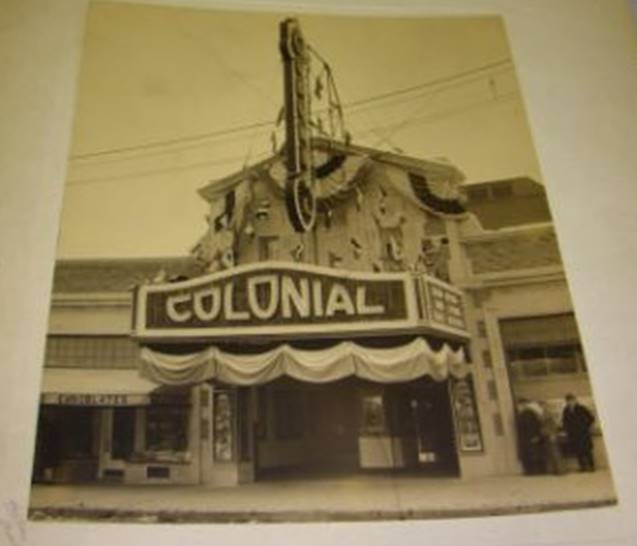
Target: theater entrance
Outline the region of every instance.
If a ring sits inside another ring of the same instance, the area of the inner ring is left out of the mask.
[[[305,474],[320,475],[352,472],[358,470],[358,436],[361,416],[357,396],[359,386],[356,378],[350,378],[325,385],[303,383],[287,378],[282,378],[258,389],[258,418],[256,436],[256,479]]]
[[[405,461],[404,467],[433,475],[459,475],[459,470],[453,420],[447,381],[437,382],[429,378],[423,378],[406,384],[392,385],[386,388],[386,399],[391,421],[389,427],[391,434],[399,438]]]
[[[422,475],[459,475],[454,433],[447,381],[439,382],[424,378],[405,383],[393,384],[378,384],[351,377],[343,380],[326,384],[303,383],[289,378],[281,378],[257,389],[257,415],[255,435],[255,476],[257,480],[372,472],[411,472]]]

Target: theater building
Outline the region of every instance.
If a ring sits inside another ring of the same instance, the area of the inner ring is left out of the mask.
[[[302,234],[292,228],[286,215],[285,170],[278,155],[199,190],[209,205],[208,228],[186,259],[60,261],[56,267],[44,373],[34,478],[58,481],[107,480],[129,483],[181,483],[227,485],[315,473],[354,472],[407,472],[419,476],[478,476],[520,473],[515,426],[515,396],[549,400],[559,414],[562,395],[573,391],[591,407],[590,385],[554,232],[541,185],[527,179],[496,181],[462,188],[463,175],[453,166],[319,139],[324,168],[318,175],[318,217],[313,229]],[[603,466],[603,446],[599,430],[595,446]],[[509,214],[518,205],[521,214]]]

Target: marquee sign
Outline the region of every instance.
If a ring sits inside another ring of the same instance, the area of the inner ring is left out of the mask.
[[[181,282],[141,286],[137,290],[135,302],[134,335],[141,340],[153,340],[225,338],[260,335],[267,336],[306,334],[331,334],[339,332],[372,333],[379,330],[412,328],[419,324],[414,281],[409,273],[369,273],[349,272],[311,265],[269,262],[247,265]]]

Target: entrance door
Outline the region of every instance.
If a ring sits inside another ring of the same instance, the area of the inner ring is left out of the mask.
[[[416,441],[416,464],[420,469],[430,471],[435,474],[448,475],[457,475],[459,471],[456,450],[452,415],[447,382],[436,382],[432,380],[423,380],[414,383],[408,391],[409,409]]]
[[[282,378],[259,388],[260,403],[257,430],[257,470],[260,477],[321,475],[356,471],[359,467],[358,438],[360,423],[359,401],[357,393],[357,379],[351,378],[324,385],[307,384],[288,378]]]

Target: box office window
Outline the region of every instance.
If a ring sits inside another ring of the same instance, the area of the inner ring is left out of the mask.
[[[156,405],[147,407],[146,414],[146,449],[149,451],[166,451],[177,452],[186,451],[188,447],[189,415],[190,411],[189,406],[181,405]]]

